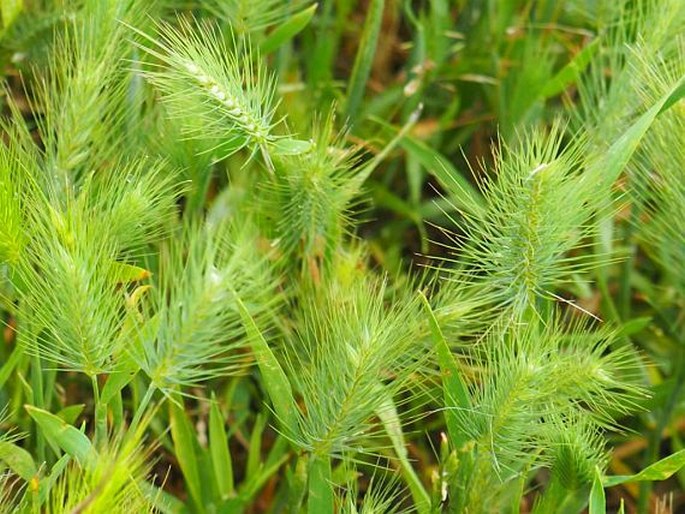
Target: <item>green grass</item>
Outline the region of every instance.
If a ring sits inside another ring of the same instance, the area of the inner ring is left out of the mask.
[[[685,505],[685,73],[685,4],[680,0],[432,0],[423,2],[370,0],[91,1],[1,0],[0,58],[3,76],[0,162],[0,513],[367,513],[471,514],[672,513]]]

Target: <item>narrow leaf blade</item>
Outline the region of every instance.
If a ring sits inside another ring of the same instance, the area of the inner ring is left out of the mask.
[[[195,438],[192,427],[183,408],[183,399],[177,396],[170,404],[170,418],[171,432],[174,445],[175,454],[188,487],[190,493],[197,506],[201,508],[204,504],[202,496],[202,489],[200,481],[200,475],[198,467],[198,457],[195,453]]]
[[[367,82],[371,69],[381,28],[385,1],[383,0],[370,0],[369,7],[366,16],[363,30],[348,87],[346,113],[351,125],[355,121],[363,97]]]
[[[617,475],[604,478],[604,487],[610,487],[621,484],[628,483],[646,481],[660,481],[668,479],[675,473],[685,466],[685,450],[681,450],[649,466],[638,473],[633,475]]]
[[[26,481],[30,481],[37,473],[37,468],[30,453],[17,445],[4,441],[0,441],[0,461],[2,461],[16,474]]]
[[[589,514],[606,514],[606,500],[600,472],[596,470],[591,490],[589,502]]]
[[[286,375],[246,307],[239,298],[236,298],[239,310],[248,335],[252,343],[252,347],[259,369],[264,381],[264,385],[274,407],[275,411],[283,430],[287,433],[294,434],[299,425],[296,408],[291,386]]]
[[[51,441],[68,454],[75,458],[83,465],[90,465],[96,456],[96,452],[87,436],[73,426],[67,424],[64,420],[53,414],[44,410],[29,405],[25,405],[25,409],[38,425],[47,440]]]
[[[582,73],[591,61],[599,48],[600,39],[597,38],[586,46],[568,63],[553,77],[546,83],[542,90],[541,97],[548,98],[554,96],[564,91],[570,85],[576,82]]]
[[[317,4],[314,4],[309,7],[290,17],[283,23],[273,30],[261,44],[260,48],[262,55],[266,55],[274,51],[286,42],[292,39],[308,25],[312,18],[317,8]]]
[[[227,497],[234,492],[234,483],[232,462],[228,446],[228,440],[225,429],[223,417],[216,401],[212,401],[209,414],[209,444],[212,462],[219,492],[223,499]]]
[[[311,465],[309,479],[308,514],[313,514],[332,513],[335,511],[334,506],[334,498],[331,480],[331,468],[330,459],[326,456],[315,457]]]
[[[448,345],[426,297],[421,292],[421,297],[426,309],[433,339],[437,352],[438,361],[440,366],[442,378],[445,407],[444,413],[449,434],[454,445],[459,448],[468,441],[468,437],[460,427],[456,411],[470,408],[470,398],[466,386],[461,379],[461,375]]]

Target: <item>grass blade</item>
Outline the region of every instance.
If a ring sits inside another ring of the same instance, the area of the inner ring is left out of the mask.
[[[0,368],[0,388],[2,388],[5,383],[9,378],[17,365],[20,361],[24,353],[24,348],[18,344],[13,350],[9,357],[4,364]]]
[[[369,5],[363,30],[348,87],[347,94],[346,116],[350,125],[353,125],[357,117],[371,69],[380,32],[383,16],[384,4],[384,0],[370,0]]]
[[[331,480],[331,466],[330,459],[326,456],[315,456],[311,463],[309,480],[308,514],[334,513],[334,505],[334,497]]]
[[[317,3],[290,17],[283,23],[273,30],[260,45],[260,50],[263,55],[267,55],[277,49],[283,44],[293,38],[307,26],[311,20],[317,8]]]
[[[39,482],[38,486],[39,504],[43,504],[46,500],[51,489],[60,477],[72,458],[69,454],[65,454],[53,465],[49,475],[44,479]]]
[[[675,473],[685,466],[685,450],[681,450],[647,467],[638,473],[633,475],[620,475],[605,477],[603,483],[605,487],[610,487],[621,484],[628,483],[646,481],[660,481],[668,479]]]
[[[429,322],[433,339],[436,349],[442,376],[444,402],[444,413],[450,439],[457,449],[463,446],[468,440],[468,436],[460,427],[459,419],[456,415],[455,410],[470,409],[470,400],[467,388],[461,379],[461,375],[450,349],[444,337],[428,301],[424,294],[419,293],[429,316]]]
[[[39,426],[46,439],[57,446],[76,459],[83,465],[90,465],[97,456],[94,448],[86,435],[60,418],[44,410],[25,404],[25,408],[29,414]]]
[[[441,154],[418,139],[405,135],[400,142],[400,146],[409,154],[414,156],[421,164],[427,170],[437,179],[440,184],[448,193],[449,200],[458,207],[470,213],[479,212],[483,206],[482,196],[454,166]]]
[[[252,343],[252,348],[260,371],[263,377],[265,387],[270,398],[282,429],[287,433],[294,434],[297,430],[299,423],[291,386],[283,370],[248,310],[240,299],[236,297],[236,301],[249,338]]]
[[[606,514],[606,500],[600,472],[596,469],[595,477],[592,486],[589,503],[589,514]]]
[[[541,95],[544,98],[549,98],[557,95],[563,92],[567,87],[576,82],[581,74],[587,67],[600,47],[600,40],[598,37],[586,46],[550,80],[546,83],[542,90]]]
[[[265,429],[267,418],[263,413],[259,413],[256,418],[252,432],[250,436],[248,458],[246,469],[248,478],[256,475],[259,471],[261,460],[261,443],[264,429]]]
[[[106,405],[110,403],[118,393],[132,381],[135,376],[135,373],[125,372],[114,372],[109,375],[102,391],[100,399],[102,403]]]
[[[0,441],[0,461],[2,461],[16,474],[26,481],[30,481],[37,473],[37,468],[30,453],[24,449],[16,445],[6,441]]]
[[[647,132],[658,115],[670,106],[674,105],[685,93],[685,82],[681,82],[666,93],[648,110],[637,119],[598,159],[588,171],[588,177],[597,183],[607,187],[613,184],[627,164],[644,136]]]
[[[225,429],[224,422],[218,403],[214,400],[211,404],[209,415],[209,446],[214,473],[216,479],[219,492],[222,498],[226,498],[234,492],[234,481],[232,463],[228,445],[228,440]]]
[[[386,397],[385,404],[376,412],[392,442],[396,454],[399,459],[403,474],[408,484],[418,513],[421,514],[428,514],[430,511],[430,497],[416,473],[409,460],[404,438],[401,422],[395,405],[392,398],[388,395],[386,390],[379,383],[379,394]]]
[[[174,445],[175,454],[180,466],[191,496],[196,504],[200,512],[205,512],[198,463],[198,457],[195,452],[195,438],[191,423],[188,419],[184,410],[182,398],[176,397],[170,404],[170,418],[171,432]]]

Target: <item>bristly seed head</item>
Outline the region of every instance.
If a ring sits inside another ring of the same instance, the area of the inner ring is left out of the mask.
[[[200,74],[200,70],[194,63],[190,62],[186,62],[185,65],[187,71],[192,75],[198,75]]]

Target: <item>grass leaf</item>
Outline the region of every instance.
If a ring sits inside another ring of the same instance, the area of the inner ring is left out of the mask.
[[[224,420],[216,400],[213,400],[210,406],[209,419],[209,446],[214,472],[214,476],[217,482],[217,487],[222,498],[226,498],[234,493],[234,482],[232,462],[232,458],[229,452],[228,440],[225,429]]]
[[[44,436],[58,446],[68,454],[78,460],[81,465],[86,466],[92,466],[97,458],[96,452],[87,436],[82,432],[70,425],[60,418],[44,410],[25,404],[25,408],[29,414],[39,426]]]
[[[270,33],[260,44],[260,50],[263,55],[267,55],[277,49],[282,45],[293,38],[307,26],[311,20],[317,8],[318,4],[314,4],[296,14],[290,16]]]
[[[345,112],[350,124],[354,124],[364,95],[381,29],[385,4],[385,0],[371,0],[366,15],[364,25],[347,90]]]
[[[205,512],[204,508],[205,502],[202,493],[202,489],[197,455],[195,451],[196,442],[194,432],[191,424],[185,412],[182,397],[177,397],[169,403],[170,421],[170,426],[176,455],[189,491],[200,512]]]
[[[592,487],[590,495],[589,506],[589,514],[606,514],[606,502],[603,484],[601,474],[598,469],[596,470],[595,477],[592,483]]]
[[[38,470],[30,453],[24,449],[8,441],[0,441],[0,461],[2,461],[15,473],[27,482],[31,481],[37,474]]]
[[[291,386],[281,366],[252,317],[240,298],[236,298],[237,305],[251,343],[260,372],[263,377],[266,390],[272,403],[281,428],[285,434],[293,435],[297,433],[298,423],[296,405]]]
[[[647,481],[661,481],[667,479],[685,466],[685,449],[672,454],[645,468],[637,474],[631,475],[624,475],[608,476],[603,479],[604,487],[612,487],[620,484]]]

